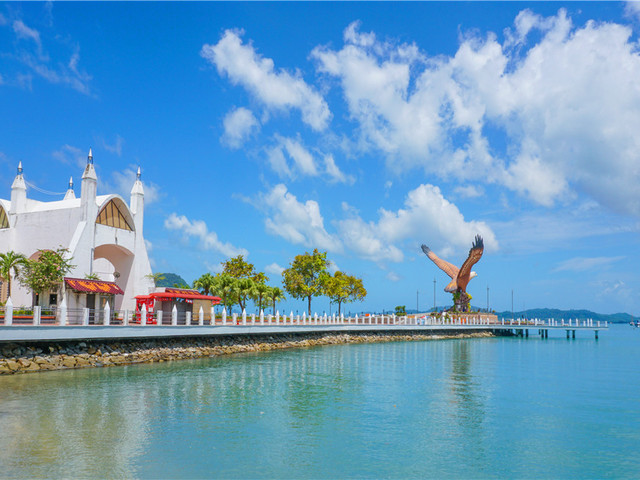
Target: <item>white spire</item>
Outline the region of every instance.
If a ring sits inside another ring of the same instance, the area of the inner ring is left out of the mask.
[[[135,195],[139,195],[144,196],[144,192],[143,185],[141,181],[141,171],[140,167],[138,167],[135,182],[130,193],[132,196]]]
[[[26,184],[23,175],[22,163],[20,160],[18,167],[16,176],[11,187],[11,202],[10,213],[20,213],[26,211],[27,198],[26,193]]]
[[[88,163],[93,164],[93,159],[92,150],[90,147],[88,155]]]
[[[23,171],[22,163],[23,162],[19,161],[18,169],[17,170],[17,174],[20,175],[24,172]]]
[[[14,189],[24,189],[26,192],[26,186],[23,175],[23,170],[22,163],[20,160],[17,170],[17,174],[15,178],[11,188]]]
[[[75,195],[73,188],[73,179],[74,178],[70,177],[69,182],[68,189],[65,195],[64,200],[70,199],[74,199],[76,198]]]

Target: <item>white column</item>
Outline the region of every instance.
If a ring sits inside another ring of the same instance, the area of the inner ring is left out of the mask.
[[[246,313],[246,309],[243,308],[242,313],[242,325],[246,325],[246,320],[247,318]]]
[[[272,316],[273,318],[272,314],[268,314],[267,319],[268,326],[269,325],[273,324],[272,323]]]
[[[318,315],[316,311],[314,314],[314,320],[313,322],[316,326],[318,323]]]
[[[302,324],[305,325],[306,325],[306,312],[303,312],[302,319]]]
[[[280,317],[279,310],[277,310],[276,313],[276,318],[275,316],[276,321],[276,325],[279,325],[280,321]]]
[[[222,312],[222,325],[226,325],[227,314],[226,310],[226,306],[224,306]]]
[[[6,302],[5,307],[5,317],[4,326],[8,326],[12,325],[13,317],[13,304],[11,298],[9,297]]]
[[[60,307],[58,311],[58,317],[59,325],[64,326],[67,324],[67,309],[66,298],[63,297],[63,299],[60,305]]]
[[[251,325],[255,325],[255,313],[252,313],[251,316]]]
[[[201,326],[205,325],[204,324],[204,311],[202,306],[201,305],[198,314],[198,324]]]
[[[141,325],[146,325],[147,323],[147,312],[146,305],[142,304],[144,305],[141,305]]]
[[[358,316],[356,313],[355,318],[355,322],[357,325],[358,321]]]
[[[185,312],[185,324],[190,327],[191,323],[192,312],[187,312],[189,311]]]
[[[156,322],[157,326],[162,326],[163,312],[162,310],[158,310],[156,313]]]
[[[89,312],[90,314],[89,308],[83,308],[83,316],[82,323],[84,326],[88,326],[89,324]]]
[[[299,326],[300,324],[300,316],[298,313],[296,316],[296,322]]]
[[[172,325],[177,325],[177,318],[178,316],[177,307],[174,303],[174,305],[172,309]]]
[[[290,318],[289,316],[291,324],[292,326],[294,323],[294,316],[292,311],[290,311]]]
[[[211,313],[210,324],[211,326],[215,326],[215,322],[216,316],[215,307],[212,303],[211,308]]]
[[[232,323],[233,325],[237,325],[237,314],[235,311],[232,315]]]
[[[262,308],[260,311],[260,325],[264,325],[264,312]]]
[[[36,305],[33,309],[33,324],[36,325],[40,325],[41,323],[41,307]]]
[[[104,325],[110,325],[110,315],[111,311],[110,306],[108,301],[107,301],[104,308]]]
[[[130,322],[130,311],[125,309],[123,319],[123,324],[124,326],[128,326]]]

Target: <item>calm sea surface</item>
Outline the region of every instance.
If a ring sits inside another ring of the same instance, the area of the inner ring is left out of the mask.
[[[640,470],[640,329],[618,324],[595,340],[593,333],[579,332],[576,340],[567,340],[562,332],[549,337],[475,339],[332,346],[169,363],[0,377],[0,477],[17,478],[103,477],[132,478],[572,478],[639,478]]]

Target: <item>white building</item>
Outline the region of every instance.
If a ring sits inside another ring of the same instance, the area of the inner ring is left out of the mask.
[[[24,254],[28,258],[34,258],[39,250],[55,250],[61,247],[68,249],[74,267],[59,292],[50,292],[37,299],[37,303],[43,306],[58,305],[63,301],[58,293],[62,293],[69,309],[82,307],[101,308],[108,299],[112,309],[135,309],[135,296],[149,293],[155,287],[143,235],[144,193],[139,171],[131,192],[130,201],[128,205],[121,196],[114,194],[97,196],[97,178],[90,149],[87,164],[82,177],[80,198],[75,197],[72,179],[63,201],[43,202],[27,198],[27,191],[21,163],[11,189],[11,200],[0,199],[0,253],[11,251]],[[16,281],[11,282],[11,298],[14,306],[31,306],[35,300],[33,294]],[[86,275],[98,275],[102,282],[85,280]]]

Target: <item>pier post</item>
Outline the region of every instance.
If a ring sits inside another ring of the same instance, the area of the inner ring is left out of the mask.
[[[107,301],[104,308],[104,325],[110,325],[110,314],[111,312],[109,302]]]
[[[158,326],[162,326],[163,316],[163,312],[162,310],[158,310],[156,313],[157,324]]]
[[[213,326],[215,326],[216,321],[216,317],[215,308],[213,304],[211,307],[210,325]]]
[[[204,313],[203,308],[201,305],[198,314],[198,323],[200,326],[204,325]]]
[[[316,311],[314,314],[314,317],[313,324],[317,325],[318,323],[318,315]]]
[[[36,325],[40,325],[41,321],[41,307],[36,305],[33,309],[33,324]]]
[[[237,325],[237,314],[235,311],[232,315],[232,325]]]
[[[242,315],[242,325],[246,325],[246,320],[247,318],[246,313],[246,309],[243,308]]]
[[[128,326],[130,322],[130,312],[129,310],[125,310],[124,312],[123,319],[123,324],[124,326]]]
[[[358,321],[358,316],[356,313],[355,318],[355,322],[357,325]]]
[[[84,326],[88,326],[89,324],[89,308],[85,308],[87,307],[83,308],[83,314],[82,325]]]
[[[276,318],[276,324],[279,324],[280,322],[280,316],[279,311],[280,310],[276,311],[276,315],[275,320]]]
[[[59,324],[64,327],[67,323],[67,307],[66,300],[67,299],[63,298],[59,310]]]
[[[174,305],[171,312],[171,323],[173,326],[177,326],[177,320],[178,314],[176,305]]]
[[[306,312],[303,312],[302,319],[302,324],[305,325],[307,324],[307,321]]]
[[[5,307],[5,316],[4,325],[7,326],[11,326],[13,321],[13,304],[11,298],[12,297],[9,297],[6,302]]]
[[[223,307],[222,316],[222,325],[226,325],[227,321],[226,323],[227,317],[226,307],[227,306]]]
[[[147,314],[146,305],[142,304],[144,305],[141,305],[141,311],[140,309],[141,315],[141,325],[146,325],[147,321]]]
[[[191,320],[192,312],[185,312],[185,324],[188,326],[192,325],[191,324]]]
[[[260,317],[259,315],[260,321],[260,325],[264,325],[264,312],[262,308],[260,311]]]
[[[272,324],[272,314],[268,314],[267,319],[267,324],[270,325]]]

